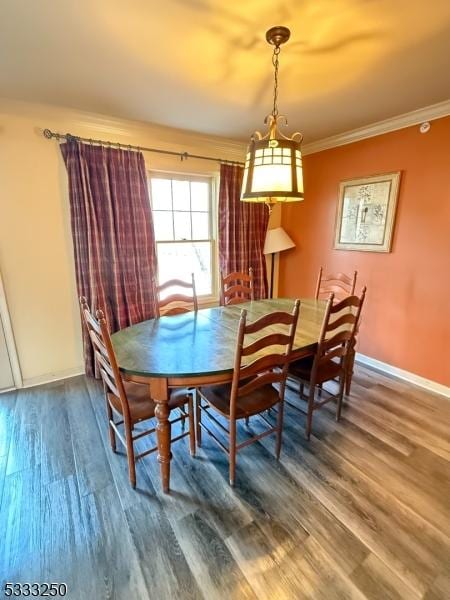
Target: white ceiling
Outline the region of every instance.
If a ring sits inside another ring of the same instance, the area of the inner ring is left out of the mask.
[[[0,0],[0,96],[17,99],[61,105],[103,114],[146,121],[239,139],[247,139],[252,131],[263,127],[262,123],[271,106],[272,88],[271,49],[264,40],[265,30],[276,24],[287,25],[292,31],[291,40],[281,51],[279,111],[289,117],[290,131],[301,130],[309,142],[394,116],[450,98],[450,0],[182,0]]]

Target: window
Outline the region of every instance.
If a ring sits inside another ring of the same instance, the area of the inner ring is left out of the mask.
[[[192,176],[161,174],[153,173],[150,180],[151,201],[157,247],[160,283],[174,278],[189,281],[192,272],[195,276],[197,295],[211,295],[215,293],[215,247],[212,224],[212,178]]]

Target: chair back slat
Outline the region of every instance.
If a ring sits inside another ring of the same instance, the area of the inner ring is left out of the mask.
[[[179,302],[192,303],[193,299],[192,300],[192,296],[188,296],[183,294],[178,293],[174,293],[164,298],[159,300],[159,307],[162,308],[174,302]],[[190,310],[187,307],[186,310]]]
[[[341,299],[350,293],[350,288],[336,283],[337,284],[330,284],[324,285],[319,288],[318,298],[323,297],[321,298],[325,298],[331,293],[333,293],[337,299]]]
[[[192,289],[192,282],[188,282],[178,279],[175,278],[167,281],[159,286],[158,287],[158,292],[161,292],[172,287],[182,287],[188,289]]]
[[[330,313],[333,314],[340,312],[347,308],[358,308],[360,304],[360,298],[357,296],[348,296],[338,302],[333,304],[330,309]],[[336,297],[333,298],[336,299]]]
[[[321,267],[319,271],[316,287],[315,297],[316,299],[328,297],[330,293],[333,293],[337,299],[343,299],[348,296],[353,296],[355,291],[357,275],[356,269],[351,276],[341,272],[330,274],[323,274],[323,268]]]
[[[274,333],[260,338],[256,341],[248,345],[242,349],[242,356],[247,356],[255,353],[259,350],[265,347],[278,345],[285,346],[289,343],[289,335],[278,333]]]
[[[230,415],[235,414],[237,398],[264,385],[275,383],[280,383],[280,398],[283,397],[289,357],[291,353],[296,329],[300,305],[300,301],[296,299],[292,313],[277,312],[266,315],[254,322],[247,324],[247,310],[242,310],[239,325],[235,358],[235,364],[230,399]],[[268,327],[283,326],[289,325],[289,333],[271,331],[264,336],[264,330]],[[280,346],[280,352],[272,351],[268,354],[260,356],[263,349]],[[259,336],[255,339],[256,334],[263,334]],[[249,342],[245,343],[249,335]]]
[[[94,330],[90,330],[89,333],[92,343],[94,347],[94,351],[98,352],[103,359],[109,362],[109,358],[106,347],[103,342],[101,338],[101,334],[97,334]],[[110,364],[110,369],[112,372],[112,368]],[[113,373],[110,374],[113,376]]]
[[[194,273],[191,273],[191,283],[177,279],[169,280],[157,287],[156,292],[157,301],[156,312],[157,316],[168,316],[180,314],[198,310],[198,302],[197,298]],[[161,298],[161,293],[172,288],[180,288],[191,290],[191,295],[185,294],[175,291],[173,293]]]
[[[112,381],[114,382],[115,377],[113,369],[111,364],[109,358],[106,348],[101,340],[95,332],[91,329],[90,334],[91,340],[94,347],[94,352],[99,368],[102,368]],[[117,395],[118,395],[117,387],[115,383],[114,384],[113,383],[115,390],[111,390]]]
[[[235,285],[230,285],[226,290],[226,294],[230,296],[230,299],[233,299],[233,296],[241,296],[248,295],[249,293],[249,287],[241,284],[233,284]]]
[[[322,343],[322,347],[323,353],[327,352],[331,350],[337,346],[344,344],[350,340],[352,335],[352,330],[350,329],[346,331],[341,331],[337,333],[331,337],[326,339]]]
[[[254,284],[253,269],[249,268],[248,274],[244,272],[233,272],[225,276],[221,272],[220,300],[220,304],[223,306],[241,303],[247,301],[254,300]]]
[[[330,320],[327,327],[327,331],[330,332],[335,330],[346,325],[353,325],[356,319],[356,315],[349,313],[347,314],[342,314],[336,319],[332,321]]]
[[[269,326],[282,324],[287,325],[291,325],[292,321],[292,315],[289,313],[279,311],[275,311],[261,317],[255,321],[246,325],[246,334],[251,334],[256,333],[261,330]]]
[[[352,285],[354,274],[352,276],[348,275],[347,274],[342,272],[337,272],[339,273],[332,274],[322,275],[322,281],[324,282],[328,282],[332,283],[334,282],[338,283],[342,283],[346,285]]]
[[[95,350],[94,353],[96,360],[97,358],[100,373],[105,384],[109,391],[113,393],[116,397],[120,397],[120,393],[114,381],[114,376],[111,368],[109,364],[102,355],[99,351]]]
[[[233,272],[227,275],[228,276],[223,276],[222,279],[223,283],[228,284],[232,282],[240,281],[243,282],[251,282],[252,280],[253,271],[251,267],[248,272],[250,273],[242,272]]]
[[[276,352],[257,358],[240,367],[240,376],[241,380],[270,370],[278,367],[282,367],[286,361],[287,357],[285,352],[274,353]],[[276,375],[278,382],[281,377],[281,372]]]
[[[98,333],[100,333],[100,327],[98,323],[92,316],[90,312],[85,311],[84,315],[86,320],[88,324],[92,329]]]

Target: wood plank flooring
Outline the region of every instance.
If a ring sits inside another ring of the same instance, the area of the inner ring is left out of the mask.
[[[329,405],[315,414],[314,435],[309,443],[303,438],[305,415],[287,406],[283,449],[280,463],[273,458],[273,440],[269,437],[238,454],[236,489],[229,488],[226,456],[206,437],[196,459],[190,458],[186,439],[173,446],[171,495],[161,493],[158,462],[153,454],[137,465],[138,489],[129,488],[126,455],[115,455],[110,451],[102,390],[97,381],[81,377],[0,396],[0,589],[7,582],[67,582],[69,599],[263,599],[421,599],[450,599],[450,401],[359,366],[341,423],[334,421],[334,407]],[[262,425],[253,417],[249,427],[256,432]],[[295,391],[288,391],[287,397],[299,405]],[[245,439],[249,432],[242,426],[239,434]]]

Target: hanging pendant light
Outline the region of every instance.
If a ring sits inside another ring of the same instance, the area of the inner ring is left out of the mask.
[[[241,196],[241,201],[252,202],[263,202],[267,204],[270,212],[273,204],[277,202],[290,202],[303,200],[303,180],[301,151],[300,147],[303,137],[301,133],[294,133],[291,138],[284,136],[279,130],[279,124],[287,125],[287,120],[285,116],[279,115],[277,103],[278,95],[278,77],[280,46],[289,40],[291,30],[282,26],[276,26],[266,31],[266,39],[268,43],[274,46],[272,61],[274,68],[274,89],[272,113],[266,117],[265,124],[269,127],[265,136],[257,130],[252,136],[247,152]]]

